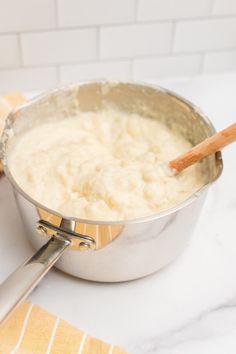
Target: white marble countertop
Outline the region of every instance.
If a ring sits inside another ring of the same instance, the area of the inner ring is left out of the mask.
[[[192,240],[184,253],[172,264],[160,272],[140,280],[116,284],[102,284],[89,282],[74,278],[53,269],[30,296],[31,300],[87,332],[104,340],[121,345],[133,354],[236,354],[236,195],[235,191],[236,171],[236,145],[228,147],[223,153],[224,170],[220,180],[210,189],[205,206]],[[223,128],[236,120],[236,73],[222,74],[223,75],[164,81],[161,85],[176,91],[192,101],[207,113],[217,129]],[[0,282],[22,262],[32,254],[32,249],[24,235],[24,229],[15,205],[11,190],[6,179],[0,178],[0,232],[1,236],[0,259]]]

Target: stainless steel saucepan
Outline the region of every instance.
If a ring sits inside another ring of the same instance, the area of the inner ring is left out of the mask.
[[[8,157],[16,138],[28,130],[46,121],[62,120],[75,115],[79,111],[97,111],[109,107],[115,107],[128,113],[133,112],[161,121],[170,126],[174,124],[176,129],[194,144],[198,143],[215,132],[211,123],[195,106],[171,92],[155,87],[132,83],[112,82],[101,81],[79,84],[55,90],[40,96],[19,107],[8,116],[1,143],[0,152],[4,167],[4,171],[13,187],[17,203],[25,225],[28,236],[34,247],[38,250],[29,260],[6,279],[0,287],[0,321],[6,318],[20,302],[24,299],[57,260],[56,267],[65,272],[84,279],[103,282],[114,282],[125,281],[142,277],[158,270],[173,260],[183,249],[190,236],[203,205],[207,190],[211,183],[218,178],[222,170],[221,154],[218,153],[205,159],[203,163],[208,183],[179,205],[175,207],[151,216],[136,219],[117,222],[88,220],[77,218],[66,217],[40,204],[24,192],[16,183],[8,167]]]

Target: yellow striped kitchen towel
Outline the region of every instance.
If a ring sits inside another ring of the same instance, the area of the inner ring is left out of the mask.
[[[42,309],[42,308],[30,302],[25,302],[19,306],[9,319],[4,323],[0,329],[0,354],[42,354],[46,353],[49,354],[126,354],[126,352],[120,348],[104,342],[88,335],[84,332],[77,329],[66,322]]]

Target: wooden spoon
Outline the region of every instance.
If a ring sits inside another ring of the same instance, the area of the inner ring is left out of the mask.
[[[219,132],[208,138],[199,144],[195,146],[190,150],[184,154],[169,162],[169,167],[177,174],[189,166],[190,166],[196,162],[202,160],[203,158],[220,150],[224,147],[233,142],[236,141],[236,122],[225,129]]]

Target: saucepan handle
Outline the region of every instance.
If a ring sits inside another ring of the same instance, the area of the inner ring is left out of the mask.
[[[2,323],[14,310],[27,296],[35,287],[57,260],[66,248],[70,245],[71,241],[63,236],[56,234],[44,245],[27,261],[8,277],[0,286],[0,323]]]

